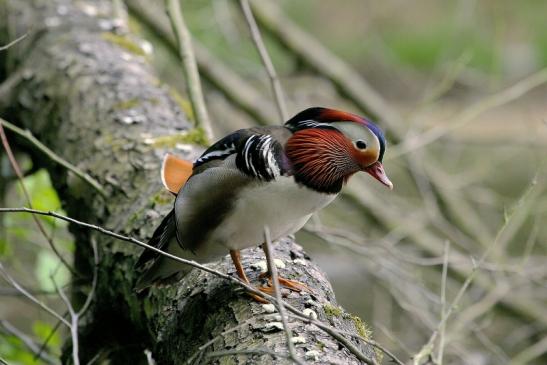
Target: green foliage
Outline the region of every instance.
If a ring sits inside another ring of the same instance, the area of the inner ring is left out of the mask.
[[[52,210],[59,211],[61,207],[60,201],[56,192],[53,188],[49,175],[46,170],[41,170],[36,173],[24,179],[25,186],[30,195],[33,208],[41,210]],[[39,217],[52,226],[62,227],[66,227],[67,223],[63,221],[57,221],[52,217]],[[17,217],[26,217],[22,219],[32,220],[32,217],[27,214],[22,214]],[[66,213],[60,211],[61,215]],[[21,195],[23,191],[19,190]]]
[[[1,237],[0,238],[0,258],[8,257],[11,253],[12,251],[8,241]]]
[[[21,340],[13,336],[0,333],[0,358],[6,361],[11,365],[24,364],[34,364],[38,363],[34,360],[34,355],[28,350]]]
[[[60,353],[62,343],[61,338],[59,331],[53,331],[55,327],[48,323],[38,320],[33,323],[33,332],[41,344],[47,342],[47,347],[51,353]]]
[[[545,32],[539,32],[536,37],[535,40],[535,48],[538,59],[539,62],[541,67],[547,67],[547,32],[543,31]]]
[[[441,24],[427,29],[410,31],[404,30],[391,31],[386,34],[384,39],[388,48],[399,62],[424,71],[432,69],[442,61],[455,59],[465,52],[471,54],[470,66],[487,72],[497,72],[499,67],[498,51],[495,42],[491,39],[486,39],[484,35],[477,34],[472,31],[458,31]]]
[[[60,263],[60,261],[49,249],[44,249],[39,252],[36,259],[35,271],[35,275],[41,289],[54,292],[55,288],[53,281],[60,287],[66,285],[70,279],[70,273],[67,268]]]

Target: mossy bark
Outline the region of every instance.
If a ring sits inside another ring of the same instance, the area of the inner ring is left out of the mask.
[[[108,196],[104,199],[88,185],[70,173],[36,156],[35,160],[47,167],[67,213],[72,217],[145,240],[172,206],[172,198],[161,186],[159,176],[161,159],[167,148],[173,153],[172,144],[157,142],[184,132],[195,133],[180,107],[156,78],[143,52],[131,52],[139,40],[130,35],[123,19],[115,19],[111,1],[26,0],[0,0],[0,44],[32,27],[32,36],[0,55],[0,76],[20,75],[0,105],[7,106],[0,112],[3,116],[29,129],[42,141],[67,160],[90,174],[102,184]],[[195,270],[182,280],[154,288],[140,297],[132,290],[137,274],[132,267],[142,249],[133,245],[71,226],[77,241],[74,264],[83,277],[73,280],[89,283],[92,258],[89,243],[93,237],[99,244],[100,260],[98,287],[91,309],[80,325],[80,354],[82,364],[98,355],[114,364],[145,363],[144,349],[149,349],[159,364],[183,363],[205,343],[218,335],[218,341],[203,350],[199,358],[202,362],[270,364],[284,362],[269,355],[239,355],[220,358],[207,358],[211,352],[226,349],[266,348],[286,354],[285,335],[270,323],[279,321],[275,314],[267,314],[263,306],[252,301],[235,285],[212,275]],[[305,282],[316,294],[312,296],[293,293],[286,299],[295,307],[314,311],[319,319],[351,333],[367,333],[361,323],[345,313],[324,309],[337,307],[332,289],[324,274],[310,261],[300,247],[287,237],[275,246],[275,255],[287,265],[280,274]],[[307,351],[316,350],[320,355],[316,360],[309,358],[308,362],[349,364],[360,363],[352,354],[327,335],[310,325],[291,318],[290,325],[295,336],[305,337],[305,343],[297,344],[298,355],[304,358]],[[258,274],[250,268],[251,264],[264,259],[261,249],[244,250],[244,265],[256,283]],[[176,154],[189,159],[195,158],[202,148],[196,145],[175,143]],[[226,258],[212,266],[216,269],[233,274],[232,263]],[[373,349],[354,339],[355,344],[370,357],[374,356]],[[71,363],[69,338],[62,362]],[[131,49],[112,39],[131,39]],[[220,335],[224,330],[240,325],[238,329],[226,335]]]

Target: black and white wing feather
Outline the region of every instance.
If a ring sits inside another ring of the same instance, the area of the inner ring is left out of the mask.
[[[286,172],[282,167],[283,155],[283,151],[281,145],[270,135],[251,135],[244,140],[244,143],[239,144],[239,149],[236,156],[236,165],[238,169],[247,175],[265,181],[269,181],[274,180]]]
[[[284,154],[282,144],[290,134],[286,128],[280,127],[272,127],[268,128],[255,128],[239,130],[225,137],[214,144],[203,153],[194,164],[194,174],[201,172],[204,168],[216,166],[228,157],[235,154],[235,160],[237,169],[246,175],[264,181],[270,181],[275,179],[280,176],[289,174],[290,170],[287,159]]]

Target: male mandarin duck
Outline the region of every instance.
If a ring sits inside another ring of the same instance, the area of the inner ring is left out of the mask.
[[[240,261],[240,250],[262,244],[264,237],[264,227],[268,226],[273,240],[295,233],[307,222],[311,215],[333,201],[343,186],[354,173],[364,171],[392,190],[393,186],[383,170],[382,159],[387,145],[382,130],[366,118],[338,110],[315,107],[301,112],[281,126],[259,127],[237,130],[210,146],[193,164],[170,155],[164,160],[162,171],[163,184],[176,196],[174,207],[155,231],[149,244],[175,255],[202,263],[218,260],[229,251],[240,280],[249,283]],[[149,250],[145,250],[137,262],[137,267],[146,268],[135,288],[141,290],[157,281],[179,272],[187,272],[192,268]],[[303,283],[280,278],[280,284],[296,291],[308,289]],[[272,288],[258,288],[270,292]]]

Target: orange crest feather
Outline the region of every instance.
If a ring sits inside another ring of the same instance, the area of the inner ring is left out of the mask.
[[[192,173],[193,163],[170,154],[166,154],[163,161],[161,172],[162,183],[167,190],[176,195],[184,185]]]

